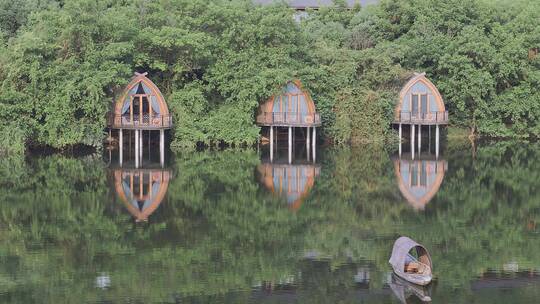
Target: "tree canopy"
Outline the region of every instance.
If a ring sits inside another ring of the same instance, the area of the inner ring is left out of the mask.
[[[278,91],[286,81],[299,78],[309,90],[323,119],[323,136],[338,143],[359,143],[381,141],[387,137],[399,86],[414,71],[425,72],[439,88],[447,104],[452,125],[470,128],[471,132],[494,137],[538,137],[540,133],[540,97],[537,88],[540,84],[539,60],[540,32],[536,24],[540,17],[540,5],[537,1],[433,0],[382,0],[379,4],[349,9],[339,1],[333,6],[310,12],[299,23],[294,19],[295,11],[280,2],[273,5],[257,5],[249,0],[177,0],[145,1],[76,0],[70,1],[0,0],[0,127],[4,134],[15,134],[17,146],[40,145],[63,148],[79,144],[98,146],[104,137],[105,113],[110,110],[115,91],[126,84],[134,71],[145,71],[164,93],[174,116],[173,147],[193,146],[198,143],[209,145],[224,143],[235,145],[254,143],[260,134],[253,118],[259,103]]]

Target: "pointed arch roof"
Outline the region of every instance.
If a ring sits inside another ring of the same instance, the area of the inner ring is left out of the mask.
[[[289,94],[302,94],[305,96],[305,100],[308,107],[308,113],[315,113],[316,109],[315,104],[308,91],[304,89],[303,85],[299,79],[295,79],[287,82],[282,88],[281,92],[277,93],[266,100],[259,108],[264,112],[272,112],[275,99],[275,97],[282,95]]]
[[[167,104],[163,95],[159,88],[150,79],[146,77],[148,73],[138,73],[136,72],[130,81],[119,96],[115,103],[114,113],[118,115],[122,114],[122,108],[123,108],[127,98],[131,95],[137,94],[137,90],[140,90],[140,86],[142,89],[147,95],[155,96],[160,110],[160,114],[164,116],[169,115],[169,110]]]
[[[416,84],[420,82],[427,86],[431,91],[439,108],[439,110],[444,112],[446,109],[443,98],[438,89],[426,76],[426,72],[418,73],[415,72],[412,78],[409,79],[402,88],[399,94],[399,100],[396,106],[395,111],[395,115],[398,116],[398,114],[401,110],[402,104],[408,91]]]
[[[288,82],[281,87],[281,91],[275,94],[259,105],[258,113],[256,120],[257,124],[265,126],[275,125],[278,126],[317,126],[321,125],[321,119],[319,114],[317,113],[314,101],[308,91],[304,89],[300,80],[296,79]],[[288,107],[299,107],[294,111],[291,109],[283,109],[284,104]]]

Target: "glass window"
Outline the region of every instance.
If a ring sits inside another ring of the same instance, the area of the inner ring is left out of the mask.
[[[419,103],[418,97],[420,97],[416,94],[413,94],[412,97],[411,101],[412,105],[411,110],[412,113],[418,113]]]
[[[304,94],[300,95],[299,96],[299,112],[303,115],[307,115],[308,113],[308,107],[306,102],[306,98]]]
[[[298,96],[296,95],[292,95],[290,98],[290,112],[298,113]]]
[[[289,96],[287,95],[282,95],[281,98],[281,108],[280,112],[289,112]]]
[[[422,114],[426,114],[428,111],[428,98],[427,94],[422,94],[421,96],[420,94],[421,102],[421,112]]]
[[[280,96],[276,96],[274,99],[273,108],[272,112],[280,112]]]

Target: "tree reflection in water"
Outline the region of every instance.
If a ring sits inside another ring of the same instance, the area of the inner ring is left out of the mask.
[[[474,160],[467,149],[449,147],[444,156],[449,164],[438,192],[422,210],[416,210],[404,201],[396,179],[394,163],[387,152],[378,148],[320,150],[319,154],[320,172],[298,210],[292,213],[281,196],[276,196],[260,182],[259,169],[262,163],[253,151],[196,152],[177,155],[168,170],[169,180],[165,203],[161,203],[148,218],[149,225],[136,225],[125,203],[121,204],[114,183],[114,169],[106,169],[98,156],[76,158],[53,156],[0,160],[0,183],[4,191],[0,192],[0,300],[7,303],[32,302],[39,298],[43,302],[94,302],[131,300],[137,302],[172,302],[176,300],[200,302],[273,302],[288,298],[300,302],[389,302],[393,296],[388,281],[388,259],[393,242],[398,235],[407,235],[425,244],[433,254],[437,283],[430,297],[439,302],[534,302],[540,295],[536,273],[540,263],[540,245],[536,223],[540,221],[540,165],[533,160],[540,157],[539,145],[494,144],[479,146]],[[131,180],[130,173],[122,174],[123,180]]]

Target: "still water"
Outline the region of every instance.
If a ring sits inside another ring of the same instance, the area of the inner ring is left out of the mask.
[[[438,158],[426,150],[413,156],[406,151],[399,157],[395,152],[377,147],[354,149],[329,148],[317,150],[316,161],[306,159],[306,150],[297,147],[292,164],[288,163],[286,151],[280,151],[273,162],[268,161],[268,151],[240,151],[198,152],[168,156],[165,166],[147,159],[141,169],[135,169],[129,160],[119,167],[115,152],[79,157],[52,155],[0,160],[0,303],[416,303],[429,296],[436,303],[537,303],[540,296],[540,145],[517,143],[483,143],[472,149],[468,144],[454,144],[443,148]],[[432,252],[436,281],[427,289],[415,288],[393,277],[388,262],[393,242],[399,235],[406,235],[426,245]]]

